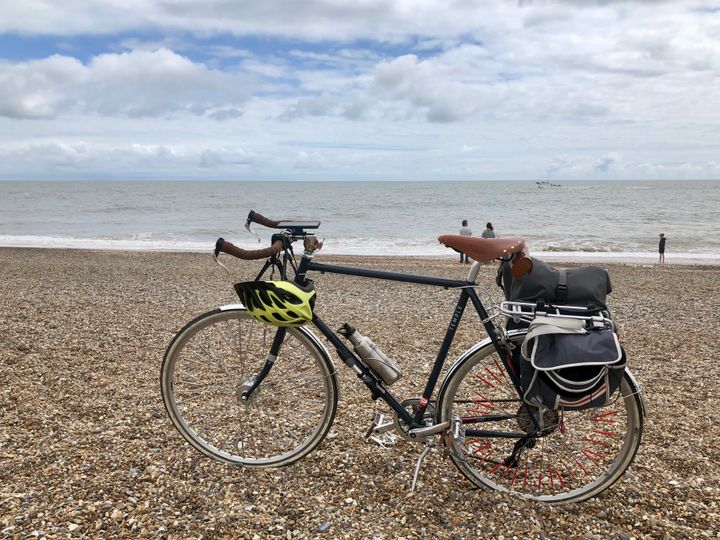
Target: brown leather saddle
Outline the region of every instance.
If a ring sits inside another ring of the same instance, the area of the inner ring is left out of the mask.
[[[437,239],[441,243],[479,262],[486,262],[501,258],[511,257],[511,271],[514,277],[521,277],[532,270],[532,261],[523,239],[519,237],[486,238],[458,235],[442,235]]]

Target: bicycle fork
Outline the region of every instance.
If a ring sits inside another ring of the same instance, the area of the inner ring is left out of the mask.
[[[252,395],[261,384],[270,372],[279,354],[280,348],[285,337],[287,330],[283,327],[279,327],[276,332],[274,339],[263,366],[258,374],[251,378],[248,382],[249,386],[242,391],[240,395],[240,400],[246,402],[250,401]]]

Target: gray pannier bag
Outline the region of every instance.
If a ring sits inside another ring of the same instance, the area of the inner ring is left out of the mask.
[[[606,270],[600,267],[590,266],[561,269],[556,268],[546,262],[536,258],[532,258],[533,265],[531,272],[519,278],[512,278],[509,261],[501,263],[496,280],[498,285],[503,288],[506,300],[515,301],[533,301],[542,300],[546,302],[582,306],[592,309],[606,309],[606,295],[612,291],[610,279]]]
[[[587,328],[584,320],[538,314],[531,323],[521,348],[520,376],[524,400],[530,404],[555,410],[566,409],[582,409],[605,406],[612,402],[622,380],[627,362],[625,354],[613,329],[605,327],[599,328]]]

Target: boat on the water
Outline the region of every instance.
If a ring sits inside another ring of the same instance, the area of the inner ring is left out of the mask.
[[[537,186],[538,188],[555,187],[563,187],[559,184],[551,183],[552,182],[546,181],[536,181]]]

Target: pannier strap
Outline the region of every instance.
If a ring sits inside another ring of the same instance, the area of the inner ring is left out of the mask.
[[[558,283],[556,289],[556,295],[557,301],[562,302],[567,299],[567,294],[568,290],[567,285],[567,275],[565,269],[558,269]]]
[[[584,327],[584,323],[581,319],[563,318],[550,318],[538,314],[530,325],[529,329],[521,346],[521,354],[525,359],[530,360],[530,356],[528,352],[528,345],[531,340],[539,336],[549,334],[583,334],[587,333]]]

